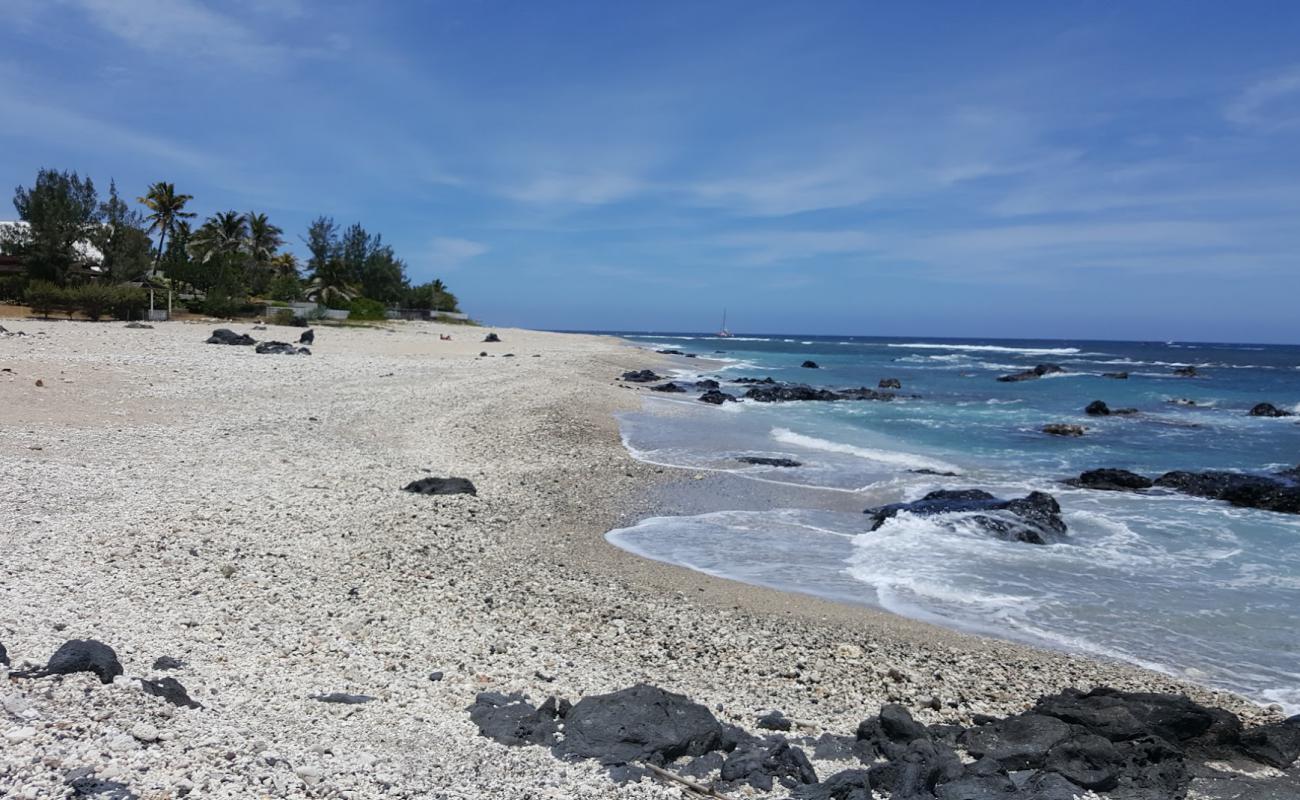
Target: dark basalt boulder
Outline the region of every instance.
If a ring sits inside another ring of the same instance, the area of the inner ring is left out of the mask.
[[[1080,437],[1084,435],[1086,430],[1082,425],[1063,423],[1049,423],[1042,428],[1043,433],[1056,436],[1075,437]]]
[[[1292,718],[1283,723],[1259,727],[1247,730],[1240,734],[1240,744],[1243,751],[1256,760],[1279,769],[1288,769],[1300,756],[1300,720]]]
[[[668,393],[684,393],[688,391],[685,387],[673,382],[669,382],[649,387],[653,391]]]
[[[713,389],[701,395],[698,399],[701,402],[716,405],[720,405],[726,402],[737,402],[737,398],[733,395]]]
[[[720,780],[732,783],[744,782],[761,791],[772,791],[775,781],[787,788],[817,783],[816,773],[803,750],[784,741],[780,741],[773,744],[754,743],[737,748],[727,756],[720,769]]]
[[[869,770],[871,786],[891,792],[889,797],[904,800],[910,798],[932,798],[937,785],[957,780],[963,776],[964,768],[960,759],[951,747],[924,739],[915,739],[909,743],[902,752],[894,754],[887,763],[873,765]]]
[[[1150,479],[1127,470],[1107,468],[1084,471],[1079,477],[1065,481],[1068,485],[1096,490],[1113,491],[1131,491],[1149,489],[1155,483]]]
[[[502,341],[497,334],[492,332],[486,335],[483,340],[484,343],[499,343]]]
[[[1272,477],[1217,471],[1198,472],[1174,471],[1163,475],[1155,480],[1154,485],[1195,496],[1226,501],[1234,505],[1284,513],[1300,514],[1300,487],[1288,481]]]
[[[1254,417],[1269,417],[1274,418],[1295,416],[1293,413],[1279,408],[1270,403],[1262,402],[1251,408],[1247,415]]]
[[[637,383],[647,383],[662,380],[662,377],[647,368],[642,370],[629,371],[622,374],[621,379],[626,382]]]
[[[1065,689],[1059,694],[1040,698],[1031,713],[1052,717],[1079,727],[1113,742],[1120,742],[1147,737],[1157,737],[1172,743],[1180,744],[1201,738],[1226,724],[1230,729],[1234,723],[1223,721],[1216,710],[1200,705],[1183,695],[1125,692],[1107,687],[1099,687],[1086,693],[1073,689]]]
[[[763,403],[799,401],[834,401],[842,398],[834,392],[824,389],[816,389],[802,384],[776,384],[771,386],[756,386],[750,389],[745,393],[744,397]]]
[[[892,389],[901,390],[902,386],[901,381],[897,378],[883,378],[878,383],[878,388],[883,389]]]
[[[740,462],[754,465],[787,468],[794,468],[802,466],[802,462],[787,458],[771,457],[747,456],[741,456],[736,459]]]
[[[695,388],[700,390],[719,389],[721,384],[717,380],[711,379],[703,379],[695,383]]]
[[[8,666],[10,662],[8,655],[3,643],[0,643],[0,665]]]
[[[776,384],[775,380],[769,376],[769,377],[760,378],[744,377],[737,378],[731,382],[738,384]]]
[[[864,387],[855,388],[845,389],[838,392],[838,399],[847,400],[866,400],[891,401],[895,399],[896,395],[891,392],[883,392]],[[919,397],[918,395],[912,395],[913,399]]]
[[[790,731],[793,723],[783,715],[781,711],[774,710],[758,718],[756,723],[759,728],[776,731]]]
[[[859,742],[868,742],[877,746],[877,752],[884,752],[881,746],[887,743],[906,745],[917,739],[929,740],[929,732],[924,726],[914,720],[906,708],[898,704],[885,704],[877,716],[863,720],[858,726],[855,736]]]
[[[554,746],[561,721],[571,708],[567,701],[559,701],[551,697],[540,707],[535,707],[518,693],[507,695],[496,692],[484,692],[477,695],[475,701],[468,709],[471,720],[479,729],[481,735],[508,746],[521,746],[532,744]]]
[[[1063,373],[1065,370],[1057,364],[1049,363],[1036,365],[1033,369],[1014,374],[999,376],[996,381],[1003,382],[1018,382],[1037,379],[1049,374]]]
[[[1279,477],[1298,483],[1300,483],[1300,464],[1298,466],[1281,470],[1273,474]]]
[[[297,347],[288,343],[276,341],[259,342],[255,348],[255,352],[259,354],[305,355],[311,355],[311,351],[306,347]]]
[[[1071,735],[1071,727],[1060,719],[1035,713],[1026,713],[986,725],[969,729],[959,737],[959,743],[975,758],[990,757],[1007,770],[1037,769],[1044,766],[1050,750]]]
[[[90,672],[99,677],[102,684],[110,684],[116,676],[123,674],[123,668],[113,648],[97,640],[81,640],[73,639],[61,645],[50,658],[45,667],[11,673],[11,677],[24,678],[38,678],[53,675],[65,675],[80,672]]]
[[[447,478],[426,477],[412,482],[404,487],[404,491],[428,495],[440,495],[463,494],[477,495],[476,487],[469,479],[454,477]]]
[[[573,706],[565,718],[564,739],[555,745],[556,754],[565,758],[593,758],[606,765],[623,764],[639,761],[660,765],[686,755],[698,756],[721,747],[725,731],[707,708],[684,697],[643,683],[609,694],[585,697]]]
[[[1137,409],[1131,408],[1110,409],[1104,401],[1096,400],[1089,404],[1085,409],[1085,413],[1091,416],[1130,415],[1138,413]]]
[[[816,369],[820,368],[817,362],[810,360],[806,360],[801,364],[801,368]]]
[[[864,769],[846,769],[831,776],[819,783],[796,787],[791,794],[795,800],[873,800],[869,772]]]
[[[164,655],[156,659],[152,665],[152,669],[159,671],[182,669],[185,665],[183,661],[170,656]]]
[[[308,329],[301,334],[298,343],[304,345],[314,345],[314,330]]]
[[[157,680],[141,680],[141,688],[147,694],[163,698],[166,702],[180,707],[195,708],[203,708],[202,704],[192,699],[183,685],[173,677],[165,677]]]
[[[1110,379],[1121,380],[1127,380],[1129,377],[1129,373],[1125,371],[1119,372],[1111,372],[1103,373],[1102,377]]]
[[[875,530],[899,513],[905,512],[924,517],[947,514],[978,512],[967,518],[984,529],[1002,538],[1034,544],[1047,544],[1067,531],[1066,525],[1061,517],[1059,505],[1053,496],[1040,492],[1032,492],[1024,498],[1003,500],[981,490],[942,490],[927,494],[920,500],[909,503],[899,503],[868,509],[864,512],[872,517],[870,530]],[[992,512],[1003,512],[995,517]]]
[[[959,473],[948,471],[942,471],[929,468],[919,468],[917,469],[910,469],[906,471],[913,474],[934,476],[951,477],[958,477]]]
[[[215,329],[212,334],[205,343],[244,346],[256,344],[256,340],[245,334],[237,334],[229,329]]]
[[[1074,735],[1056,744],[1047,752],[1044,762],[1045,769],[1061,775],[1077,786],[1097,791],[1109,791],[1118,785],[1120,773],[1124,766],[1124,757],[1111,741],[1091,733]]]
[[[1199,374],[1196,368],[1192,366],[1187,366],[1178,368],[1173,371],[1174,375],[1182,377],[1198,377]]]

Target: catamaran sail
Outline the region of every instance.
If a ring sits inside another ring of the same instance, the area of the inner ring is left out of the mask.
[[[727,328],[727,313],[724,308],[721,327],[717,335],[720,337],[725,338],[731,337],[732,335]]]

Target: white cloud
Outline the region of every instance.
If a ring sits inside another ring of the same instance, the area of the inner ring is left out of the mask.
[[[1271,131],[1300,126],[1300,65],[1282,71],[1247,88],[1226,107],[1225,114],[1228,120],[1242,126],[1259,128]]]
[[[432,242],[425,256],[425,263],[434,269],[448,270],[454,269],[468,261],[489,251],[489,247],[483,243],[467,239],[451,237],[437,237]]]
[[[631,197],[646,188],[647,184],[634,175],[611,171],[569,172],[544,172],[523,182],[504,186],[500,189],[500,193],[516,201],[537,204],[559,204],[604,205]]]

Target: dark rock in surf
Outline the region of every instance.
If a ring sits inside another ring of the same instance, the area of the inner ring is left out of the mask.
[[[683,351],[675,349],[661,349],[655,351],[656,353],[670,355],[684,355]]]
[[[776,384],[775,380],[769,376],[769,377],[760,378],[744,377],[737,378],[731,382],[738,384]]]
[[[750,389],[745,393],[744,397],[763,403],[801,401],[834,401],[842,398],[836,393],[825,389],[816,389],[802,384],[777,384],[770,386],[756,386]]]
[[[1262,402],[1251,408],[1247,415],[1254,417],[1269,417],[1274,418],[1295,416],[1293,413],[1279,408],[1270,403]]]
[[[1185,367],[1181,367],[1173,370],[1173,374],[1180,377],[1198,377],[1199,374],[1196,368],[1192,366],[1187,366]]]
[[[686,388],[674,382],[669,382],[649,387],[653,391],[668,393],[683,393],[688,392]]]
[[[721,747],[724,737],[724,729],[707,708],[684,697],[649,685],[639,684],[630,688],[608,694],[585,697],[573,706],[565,718],[564,739],[555,745],[556,754],[565,758],[592,758],[607,766],[642,761],[660,766],[682,756],[699,756]]]
[[[878,388],[883,389],[893,389],[900,390],[903,388],[900,380],[896,378],[883,378],[878,383]]]
[[[1175,490],[1189,495],[1225,501],[1237,506],[1254,508],[1282,513],[1300,514],[1300,486],[1279,478],[1218,471],[1197,472],[1175,471],[1164,474],[1154,481],[1154,485]]]
[[[1129,377],[1129,373],[1125,371],[1119,372],[1111,372],[1103,373],[1102,377],[1110,379],[1121,380],[1127,380]]]
[[[801,365],[802,368],[812,369],[816,369],[820,368],[816,361],[809,360],[805,360]]]
[[[428,495],[441,495],[464,494],[477,495],[476,487],[469,479],[455,477],[443,478],[433,477],[426,477],[412,482],[404,487],[404,491]]]
[[[871,400],[888,402],[894,400],[896,396],[895,393],[878,391],[865,387],[859,387],[840,390],[837,394],[839,399],[844,400]],[[918,395],[911,395],[913,399],[918,398]]]
[[[1112,491],[1133,491],[1151,488],[1154,482],[1144,476],[1122,469],[1102,468],[1083,472],[1079,477],[1065,481],[1068,485],[1097,490]]]
[[[12,672],[10,676],[20,678],[37,678],[55,675],[64,675],[82,672],[89,672],[95,674],[103,684],[110,684],[116,676],[123,674],[123,669],[113,648],[95,639],[79,640],[75,639],[66,642],[57,649],[43,668]]]
[[[311,351],[306,347],[297,347],[288,343],[275,341],[259,342],[255,348],[255,352],[259,354],[305,355],[311,355]]]
[[[1198,407],[1199,405],[1195,400],[1184,398],[1173,398],[1166,401],[1168,404],[1190,407]]]
[[[302,345],[314,345],[314,330],[308,329],[301,334],[298,343]]]
[[[502,341],[497,334],[493,332],[486,335],[482,341],[485,343],[499,343]]]
[[[1000,382],[1018,382],[1037,379],[1049,374],[1063,373],[1065,370],[1057,364],[1047,363],[1037,365],[1032,369],[1013,374],[1000,376],[996,380]]]
[[[180,707],[195,708],[203,708],[202,704],[192,699],[183,685],[173,677],[165,677],[157,680],[141,680],[142,691],[150,695],[160,697],[170,704]]]
[[[1049,423],[1042,428],[1043,433],[1056,436],[1075,437],[1080,437],[1084,435],[1086,430],[1084,427],[1076,424],[1058,423]]]
[[[662,380],[662,377],[647,368],[642,370],[629,371],[622,374],[621,380],[633,383],[647,383]]]
[[[1130,415],[1138,413],[1137,409],[1131,408],[1110,409],[1104,401],[1099,400],[1095,400],[1085,408],[1085,413],[1091,416]]]
[[[725,402],[737,402],[737,398],[733,395],[714,389],[706,392],[697,399],[701,402],[716,405],[721,405]]]
[[[942,490],[927,494],[922,499],[909,503],[899,503],[868,509],[864,512],[872,517],[870,530],[875,531],[888,520],[904,512],[923,517],[958,513],[971,514],[968,520],[1001,538],[1033,544],[1047,544],[1067,532],[1066,524],[1061,517],[1059,504],[1052,496],[1041,492],[1032,492],[1024,498],[1003,500],[981,490]],[[993,512],[1005,512],[995,516]]]
[[[719,389],[721,384],[717,380],[711,379],[703,379],[695,383],[695,388],[700,390]]]
[[[958,477],[959,473],[947,471],[941,471],[929,468],[919,468],[917,469],[910,469],[906,471],[913,474],[934,476],[951,477]]]
[[[802,462],[787,458],[748,456],[741,456],[736,459],[740,462],[755,465],[785,468],[794,468],[802,466]]]
[[[256,340],[245,334],[237,334],[229,329],[215,329],[212,334],[206,341],[206,343],[242,346],[252,345],[256,344]]]

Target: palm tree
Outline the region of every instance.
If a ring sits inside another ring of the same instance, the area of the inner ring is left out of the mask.
[[[359,295],[359,289],[349,282],[349,272],[346,264],[341,258],[331,258],[318,265],[311,280],[307,286],[306,297],[322,305],[328,305],[332,302],[347,303]]]
[[[149,210],[150,214],[146,218],[150,223],[148,233],[159,232],[159,237],[153,272],[156,273],[164,253],[166,238],[173,232],[177,222],[197,216],[194,212],[185,211],[183,206],[194,197],[187,194],[177,194],[173,184],[159,181],[151,185],[145,196],[136,199]]]
[[[233,210],[219,213],[208,218],[192,235],[189,247],[191,256],[201,263],[207,263],[216,258],[239,253],[245,249],[248,232],[247,217]]]
[[[283,233],[282,229],[270,223],[266,214],[250,212],[246,216],[248,227],[247,249],[254,262],[259,265],[268,263],[275,255],[278,248],[284,244]]]

